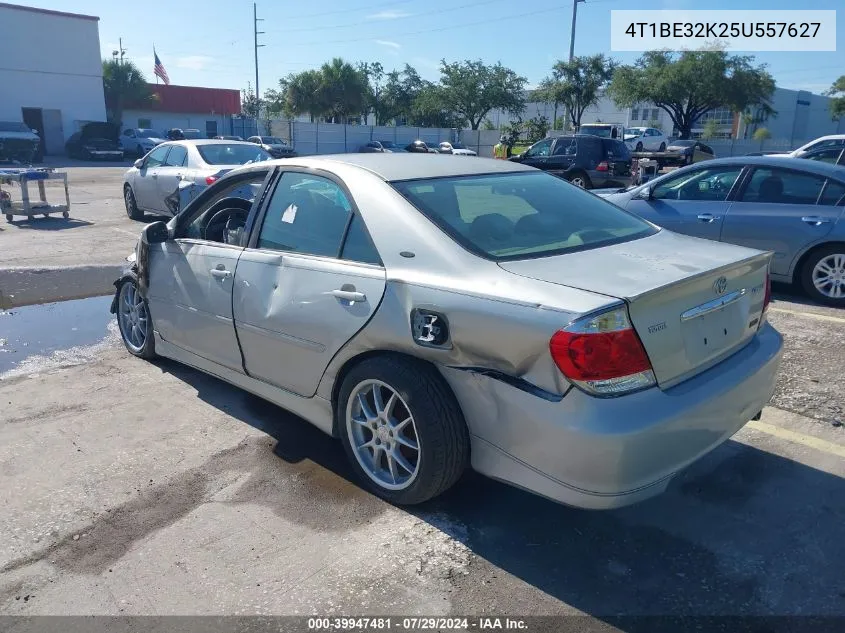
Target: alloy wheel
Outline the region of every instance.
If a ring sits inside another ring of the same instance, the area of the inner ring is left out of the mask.
[[[409,487],[417,477],[420,467],[421,448],[413,416],[403,398],[388,383],[371,379],[360,382],[351,392],[346,409],[346,422],[348,435],[355,458],[368,477],[384,489],[398,491]]]
[[[120,290],[118,310],[118,320],[121,333],[128,347],[137,354],[142,352],[147,339],[149,316],[143,299],[134,283],[124,283]]]
[[[837,299],[845,298],[845,253],[833,253],[819,260],[813,269],[812,274],[812,281],[814,286],[818,292],[826,297]]]

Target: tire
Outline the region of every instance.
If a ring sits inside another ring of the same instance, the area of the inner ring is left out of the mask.
[[[5,214],[5,217],[6,221],[11,223],[13,220],[13,215],[11,214]]]
[[[567,177],[568,182],[574,185],[587,190],[592,188],[591,182],[587,174],[583,172],[579,171],[571,174]]]
[[[130,219],[138,221],[144,219],[144,213],[138,207],[131,186],[127,185],[124,189],[124,201],[127,215]]]
[[[118,292],[117,311],[116,316],[121,337],[128,351],[134,356],[148,360],[156,357],[152,321],[146,299],[141,296],[134,280],[123,280]],[[130,309],[130,305],[134,306],[134,310]],[[138,317],[133,317],[134,313]]]
[[[823,304],[835,307],[845,307],[845,244],[833,244],[816,249],[809,254],[800,271],[800,283],[806,293],[814,300]],[[826,276],[832,281],[828,284],[820,283],[820,279]],[[826,273],[822,266],[826,267],[830,272]]]
[[[662,142],[659,147],[659,152],[664,152],[666,148],[666,146],[665,142]]]
[[[351,369],[342,382],[335,408],[336,424],[349,461],[359,478],[370,491],[389,502],[402,505],[418,504],[438,496],[456,483],[469,463],[470,446],[468,430],[457,400],[440,374],[431,366],[420,361],[395,355],[385,355],[365,360]],[[392,392],[395,396],[393,407],[380,417],[373,417],[379,409],[373,397],[376,388],[381,395],[383,407],[387,408]],[[398,460],[391,460],[387,454],[397,454],[405,460],[404,468]],[[366,415],[359,395],[363,395],[368,411]],[[366,444],[378,445],[364,448]]]
[[[636,145],[635,150],[637,152],[642,152],[643,150],[643,146],[642,142],[638,142]]]

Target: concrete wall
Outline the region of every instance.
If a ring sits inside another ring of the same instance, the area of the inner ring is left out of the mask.
[[[102,70],[97,20],[16,9],[0,6],[0,105],[0,120],[22,121],[21,108],[55,109],[61,112],[61,129],[54,133],[62,136],[61,143],[56,143],[56,139],[46,138],[48,147],[61,147],[68,136],[77,130],[80,122],[105,120],[106,116],[102,80]]]
[[[123,114],[123,128],[140,128],[139,119],[146,119],[150,121],[150,128],[164,132],[172,128],[178,128],[185,129],[189,128],[198,129],[204,134],[206,130],[206,121],[217,121],[218,135],[227,135],[231,133],[231,117],[227,115],[204,113],[173,113],[138,110],[125,110]]]

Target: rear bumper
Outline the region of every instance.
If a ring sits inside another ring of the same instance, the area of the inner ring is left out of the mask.
[[[598,399],[573,388],[560,402],[546,400],[489,377],[456,369],[442,369],[463,409],[472,437],[472,466],[481,473],[569,505],[594,509],[607,509],[636,503],[663,491],[673,475],[728,439],[770,401],[782,353],[782,336],[768,324],[742,350],[708,370],[666,391],[655,388],[617,398]]]

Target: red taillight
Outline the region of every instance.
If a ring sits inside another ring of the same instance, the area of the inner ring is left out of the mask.
[[[609,166],[607,162],[606,161],[602,161],[597,165],[596,170],[599,171],[609,171]]]
[[[208,176],[204,179],[207,185],[211,185],[218,180],[218,176]]]
[[[627,310],[623,307],[576,321],[553,335],[550,341],[550,351],[555,364],[567,378],[586,391],[600,395],[615,395],[652,386],[655,381],[650,362],[643,346],[628,319]]]

